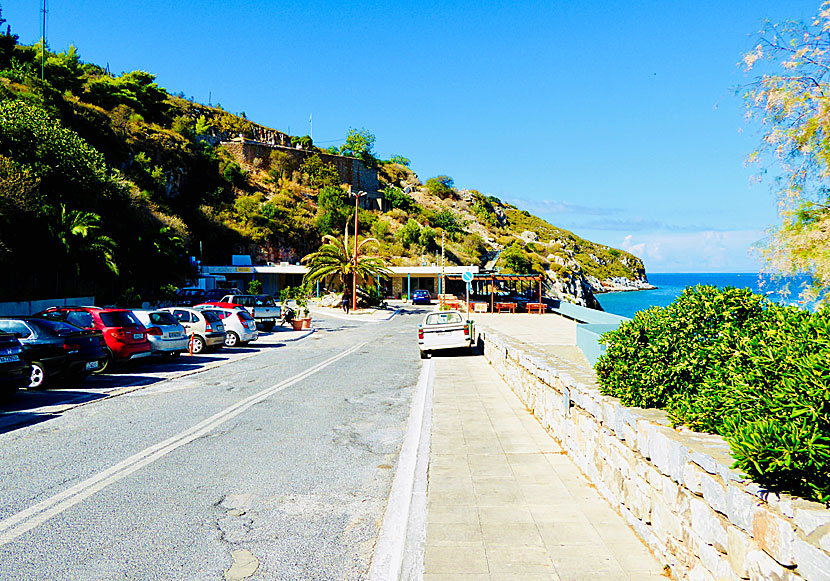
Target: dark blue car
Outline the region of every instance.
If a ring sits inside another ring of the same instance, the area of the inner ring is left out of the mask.
[[[420,289],[413,291],[411,299],[412,304],[431,304],[431,297],[429,291]]]

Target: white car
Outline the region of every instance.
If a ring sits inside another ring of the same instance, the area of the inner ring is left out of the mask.
[[[202,311],[187,307],[170,307],[159,310],[170,312],[184,328],[192,344],[192,354],[200,353],[207,349],[219,349],[224,346],[225,336],[225,330],[224,325],[218,315],[210,310]]]
[[[472,322],[465,320],[463,314],[455,309],[446,311],[438,311],[427,314],[418,329],[418,342],[421,358],[426,360],[432,351],[442,349],[472,348]]]
[[[258,336],[256,321],[244,308],[228,309],[230,308],[212,308],[211,311],[216,313],[221,319],[225,327],[226,334],[224,343],[226,347],[231,347],[257,340]]]
[[[183,351],[187,351],[189,338],[184,328],[170,312],[164,311],[133,310],[133,313],[147,329],[147,338],[150,342],[152,353],[172,357],[180,355]]]

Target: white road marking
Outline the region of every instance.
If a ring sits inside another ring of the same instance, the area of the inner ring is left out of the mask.
[[[151,446],[99,473],[41,502],[0,521],[0,547],[101,490],[175,450],[195,440],[265,399],[301,381],[362,348],[366,343],[361,343],[327,359],[296,375],[246,398],[206,419],[192,427],[155,445]]]

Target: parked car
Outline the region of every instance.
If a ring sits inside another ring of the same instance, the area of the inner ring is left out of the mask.
[[[242,291],[236,288],[218,288],[205,291],[204,296],[203,302],[207,302],[218,301],[223,297],[229,294],[243,294]]]
[[[189,338],[185,329],[170,312],[158,310],[154,311],[146,310],[133,310],[132,312],[145,327],[150,344],[152,353],[169,357],[175,357],[188,349]]]
[[[246,344],[259,338],[255,319],[243,308],[227,309],[229,308],[217,308],[199,309],[202,310],[209,310],[217,314],[222,320],[225,327],[225,347],[233,347],[242,344]]]
[[[183,288],[178,290],[172,304],[176,306],[191,306],[205,301],[205,290],[198,288]]]
[[[13,334],[19,339],[23,350],[22,357],[30,366],[30,380],[27,386],[31,389],[43,389],[58,379],[79,382],[103,365],[109,355],[103,335],[100,331],[81,328],[63,321],[31,317],[16,317],[10,316],[0,318],[0,331]]]
[[[19,341],[13,334],[5,333],[0,333],[0,398],[5,399],[11,398],[19,389],[28,385],[30,378],[30,366],[22,357],[23,350]]]
[[[159,310],[170,312],[183,327],[192,345],[192,351],[195,355],[209,349],[219,349],[224,345],[225,337],[225,328],[220,318],[210,310],[200,310],[192,308],[178,307],[171,307]]]
[[[146,335],[146,329],[130,310],[124,309],[93,307],[52,307],[34,316],[54,320],[60,320],[84,329],[96,329],[102,332],[108,351],[108,356],[94,372],[99,373],[109,368],[113,362],[123,362],[137,360],[151,355],[151,347]]]
[[[461,312],[456,310],[430,312],[418,327],[418,342],[421,358],[425,359],[429,357],[432,351],[442,349],[465,348],[472,348],[472,322],[465,321]]]
[[[218,303],[226,303],[222,305],[216,305],[225,308],[232,306],[242,306],[248,311],[258,324],[261,324],[263,328],[266,332],[272,330],[276,323],[281,317],[281,309],[270,295],[230,294],[225,294]]]
[[[412,291],[411,300],[412,304],[431,304],[431,297],[429,291],[420,289]]]

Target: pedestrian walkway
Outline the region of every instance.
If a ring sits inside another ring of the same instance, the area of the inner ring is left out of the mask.
[[[427,499],[427,532],[424,559],[425,581],[512,579],[530,581],[538,579],[663,579],[661,566],[615,511],[601,498],[555,442],[481,356],[436,356],[432,434]]]

